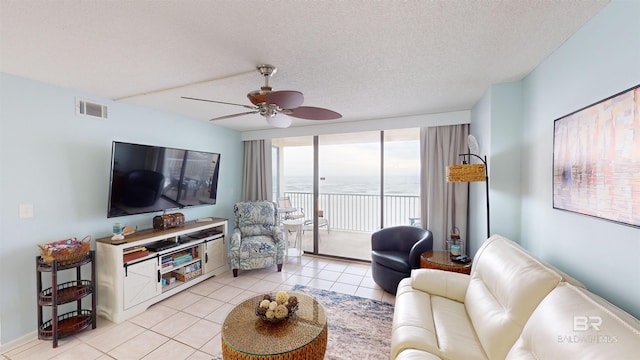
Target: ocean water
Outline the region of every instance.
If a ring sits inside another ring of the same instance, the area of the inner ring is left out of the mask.
[[[376,195],[380,195],[380,178],[367,176],[334,176],[330,177],[323,177],[320,181],[320,193],[325,194],[353,194]],[[385,194],[390,195],[404,195],[419,196],[420,190],[420,180],[418,176],[386,176],[384,180]],[[311,193],[313,188],[313,178],[310,176],[287,176],[284,179],[284,192],[302,192]]]

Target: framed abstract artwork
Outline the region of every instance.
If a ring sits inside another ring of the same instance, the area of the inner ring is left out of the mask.
[[[562,117],[554,120],[553,167],[553,208],[582,214],[640,228],[640,84],[636,86]]]

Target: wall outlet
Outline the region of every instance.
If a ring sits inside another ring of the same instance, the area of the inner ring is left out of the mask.
[[[35,215],[34,214],[33,204],[20,204],[19,209],[19,218],[22,219],[31,218]]]

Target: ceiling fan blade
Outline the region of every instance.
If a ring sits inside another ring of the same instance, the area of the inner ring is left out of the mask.
[[[200,101],[216,103],[224,104],[228,105],[241,106],[250,109],[256,109],[256,107],[248,105],[232,103],[219,101],[204,99],[188,97],[183,96],[183,97],[180,98],[186,99]]]
[[[305,106],[301,106],[296,108],[290,109],[286,114],[290,116],[303,119],[314,120],[332,120],[342,118],[341,114],[334,111],[322,108]]]
[[[289,109],[298,108],[304,101],[304,97],[302,93],[298,91],[286,91],[276,91],[266,94],[266,102],[269,104],[276,104],[279,108],[284,109]]]
[[[255,110],[253,111],[240,113],[223,116],[210,119],[209,121],[211,121],[227,119],[236,117],[251,114],[255,114],[259,113],[259,110]]]

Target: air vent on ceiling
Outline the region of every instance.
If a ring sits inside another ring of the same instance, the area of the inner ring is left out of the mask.
[[[76,114],[88,116],[97,117],[105,119],[108,119],[108,106],[100,104],[81,99],[76,98]]]

